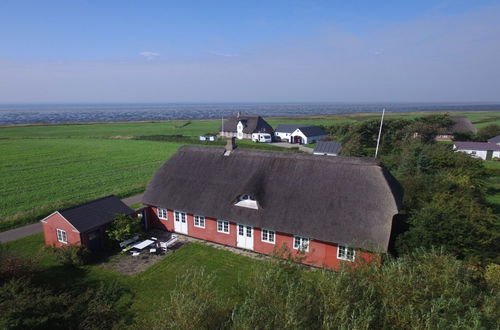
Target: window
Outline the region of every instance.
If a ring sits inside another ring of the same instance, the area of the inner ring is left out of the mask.
[[[345,245],[338,245],[337,256],[338,259],[349,261],[353,262],[355,258],[355,253],[354,249],[349,247]]]
[[[60,229],[56,229],[57,235],[57,237],[58,241],[63,243],[67,243],[67,236],[65,231]]]
[[[308,251],[309,247],[309,238],[307,238],[299,236],[294,236],[294,244],[293,248],[305,251]]]
[[[237,206],[255,209],[258,209],[257,201],[251,196],[247,194],[246,194],[239,196],[238,201],[235,205]]]
[[[229,234],[229,221],[218,220],[217,223],[217,231],[220,232]]]
[[[268,230],[266,229],[262,229],[262,241],[265,242],[274,244],[275,242],[275,231]]]
[[[176,222],[179,222],[186,223],[186,214],[185,212],[175,211],[174,212],[174,217]]]
[[[158,217],[161,219],[168,219],[168,216],[167,209],[162,208],[158,208]]]
[[[201,228],[205,228],[205,218],[204,216],[194,215],[194,226],[197,227]]]

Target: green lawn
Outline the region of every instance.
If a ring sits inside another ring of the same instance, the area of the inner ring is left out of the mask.
[[[160,261],[143,272],[133,276],[123,275],[98,265],[91,265],[76,269],[60,266],[44,248],[43,235],[37,234],[4,244],[23,255],[32,257],[36,256],[40,259],[39,263],[40,269],[34,280],[47,284],[52,288],[65,287],[74,288],[85,287],[93,283],[103,281],[109,283],[115,282],[130,292],[123,297],[123,299],[132,301],[132,311],[138,320],[151,318],[154,314],[155,308],[161,300],[168,295],[175,285],[176,278],[191,269],[203,268],[208,272],[216,275],[217,280],[213,289],[235,302],[242,297],[244,292],[250,289],[252,284],[251,279],[255,271],[264,266],[264,262],[227,251],[218,249],[199,243],[190,243]]]

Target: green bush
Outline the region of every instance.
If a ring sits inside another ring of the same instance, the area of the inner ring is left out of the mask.
[[[51,248],[54,254],[55,260],[66,266],[71,266],[76,267],[84,265],[91,261],[92,255],[90,251],[86,248],[82,246],[69,245],[57,248]]]
[[[227,301],[218,296],[214,288],[216,279],[213,275],[209,274],[203,269],[191,269],[177,278],[175,289],[171,292],[169,296],[164,298],[163,302],[155,307],[157,311],[152,324],[143,325],[143,328],[164,329],[219,329],[224,327],[230,315],[230,307]]]
[[[36,271],[36,264],[37,260],[35,258],[21,257],[15,253],[16,252],[9,248],[4,244],[0,244],[0,285],[12,279],[17,278],[29,278],[33,276]]]
[[[112,241],[116,243],[122,242],[135,236],[140,236],[144,234],[142,227],[140,218],[129,215],[118,214],[113,222],[109,226],[106,231],[108,238]]]

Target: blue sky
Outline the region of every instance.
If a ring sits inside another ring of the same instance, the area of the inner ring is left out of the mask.
[[[500,1],[169,1],[45,1],[1,0],[0,5],[0,103],[31,102],[279,102],[498,102],[500,96]]]

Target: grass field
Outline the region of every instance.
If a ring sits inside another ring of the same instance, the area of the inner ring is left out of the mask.
[[[38,217],[63,207],[111,194],[126,196],[143,191],[153,172],[171,155],[177,150],[180,144],[148,141],[93,139],[24,139],[15,141],[7,140],[0,140],[0,148],[2,155],[0,170],[2,178],[0,182],[0,229],[33,221]]]
[[[55,289],[68,286],[71,288],[86,287],[90,284],[97,282],[116,283],[129,292],[122,298],[132,302],[131,308],[138,321],[150,319],[155,313],[155,308],[164,297],[168,297],[169,292],[174,288],[176,278],[191,269],[198,269],[202,268],[216,276],[214,291],[222,294],[235,303],[252,284],[251,279],[255,270],[264,265],[264,262],[227,251],[218,249],[198,243],[190,243],[139,274],[132,276],[123,275],[98,265],[85,266],[80,269],[63,267],[54,260],[52,255],[43,249],[44,243],[42,234],[37,234],[4,244],[24,256],[37,256],[39,260],[40,271],[34,280],[44,283]]]
[[[216,133],[220,125],[220,120],[201,120],[199,121],[182,121],[86,124],[16,126],[0,127],[0,231],[36,221],[55,210],[111,194],[125,197],[142,191],[156,169],[182,145],[196,143],[196,136],[211,133]],[[279,124],[294,124],[329,125],[342,122],[380,118],[375,114],[357,114],[353,115],[322,116],[287,118],[268,118],[268,122],[275,127]],[[478,126],[494,123],[500,124],[500,112],[452,113],[467,116]],[[151,141],[130,139],[135,136],[151,136],[153,135],[182,135],[186,137],[183,141]],[[412,118],[430,113],[388,113],[386,118]],[[281,150],[272,147],[245,141],[240,141],[241,148],[261,148],[269,150]],[[492,201],[500,205],[499,196],[493,195]]]

